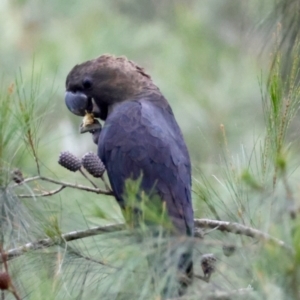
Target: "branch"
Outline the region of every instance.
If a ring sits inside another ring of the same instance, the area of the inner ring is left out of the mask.
[[[112,192],[113,193],[112,189],[110,187],[106,181],[104,177],[104,173],[101,177],[102,182],[103,180],[104,185],[107,190]]]
[[[106,233],[119,231],[124,229],[124,224],[112,224],[110,225],[100,226],[85,230],[79,231],[74,231],[52,238],[48,238],[29,243],[19,247],[8,250],[5,254],[8,261],[23,254],[31,250],[36,250],[51,247],[51,246],[75,240],[84,238],[98,235]],[[2,258],[1,261],[2,263]]]
[[[98,187],[85,173],[82,169],[81,167],[79,170],[79,172],[94,186],[94,188],[98,188]]]
[[[21,194],[17,196],[20,198],[25,198],[42,197],[51,196],[55,194],[60,192],[61,191],[65,188],[67,187],[65,186],[61,186],[61,187],[57,189],[52,191],[46,192],[39,194]]]
[[[92,185],[96,188],[98,188],[98,186],[86,175],[82,169],[83,168],[79,169],[79,171]],[[113,193],[111,189],[107,183],[103,175],[100,178],[104,184],[105,187],[107,191],[111,191],[109,192]]]
[[[201,299],[208,300],[217,300],[232,299],[238,297],[238,299],[244,299],[244,297],[249,296],[254,292],[252,288],[242,288],[240,289],[228,291],[217,291],[213,293],[210,293],[201,297]],[[199,299],[199,295],[192,296],[188,295],[190,296],[186,296],[174,298],[170,298],[167,300],[193,300],[193,299],[197,300]]]
[[[98,194],[108,195],[112,196],[113,194],[114,193],[110,190],[105,190],[98,188],[94,188],[77,184],[70,183],[61,181],[46,177],[42,176],[36,176],[34,177],[28,178],[19,184],[16,184],[11,187],[15,188],[13,187],[18,187],[26,183],[33,181],[40,180],[48,182],[62,186],[63,188],[68,187],[76,189],[83,190],[88,192],[92,192]],[[30,195],[23,195],[24,197],[22,198],[28,198],[26,197]],[[42,194],[41,196],[50,196],[48,195],[44,195]],[[30,197],[35,197],[35,195],[31,195]],[[38,195],[36,196],[40,196],[41,195]]]
[[[91,192],[98,194],[111,195],[113,195],[114,194],[110,191],[103,190],[99,188],[92,188],[85,186],[82,185],[69,183],[56,180],[54,180],[54,179],[42,176],[39,177],[40,180],[50,182],[56,184],[62,185],[66,187],[69,187],[86,191]]]
[[[210,277],[207,277],[197,274],[192,275],[196,278],[205,282],[208,283],[210,279]]]
[[[35,177],[30,177],[25,179],[19,183],[15,184],[12,185],[13,188],[18,187],[25,184],[25,183],[29,183],[29,182],[38,180],[40,177],[41,176],[33,176]]]
[[[11,249],[6,252],[7,260],[10,260],[14,258],[22,255],[27,252],[31,250],[36,250],[46,248],[59,244],[88,237],[100,235],[101,234],[115,232],[123,230],[125,228],[125,224],[119,223],[121,224],[113,224],[95,227],[90,229],[78,231],[74,231],[52,238],[48,238],[29,243],[19,247]],[[247,236],[258,239],[264,241],[273,243],[278,246],[282,247],[292,252],[292,248],[284,243],[284,242],[258,230],[236,223],[206,219],[195,219],[195,229],[208,228],[218,230],[224,232],[228,232]]]
[[[267,242],[270,242],[276,245],[287,249],[291,251],[292,251],[292,248],[284,243],[283,241],[273,237],[259,230],[236,223],[226,221],[222,221],[206,219],[196,219],[194,220],[195,228],[204,228],[215,229],[224,232],[228,232],[236,234],[243,235],[260,240]]]

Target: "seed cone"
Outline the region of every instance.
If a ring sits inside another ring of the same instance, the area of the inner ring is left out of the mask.
[[[5,290],[9,289],[11,282],[11,280],[9,274],[6,272],[0,272],[0,288],[1,290]]]
[[[63,151],[65,152],[61,152],[59,158],[58,163],[70,171],[75,172],[81,168],[81,160],[71,153],[67,151]]]
[[[103,163],[100,159],[96,154],[92,152],[87,152],[82,158],[82,164],[87,171],[93,176],[97,178],[101,177],[105,171],[105,167]]]
[[[203,272],[205,276],[206,277],[210,277],[213,272],[215,272],[216,259],[214,255],[212,254],[206,254],[202,256],[201,261],[201,265]]]
[[[24,181],[24,180],[22,172],[18,169],[14,169],[11,174],[11,177],[14,182],[18,184]]]

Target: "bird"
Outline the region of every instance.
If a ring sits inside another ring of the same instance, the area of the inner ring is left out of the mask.
[[[127,179],[140,180],[139,191],[158,196],[160,203],[164,208],[172,226],[171,235],[177,237],[194,237],[194,216],[191,193],[191,163],[189,153],[181,131],[169,103],[151,77],[145,70],[134,62],[123,56],[118,57],[110,54],[104,54],[94,59],[75,65],[67,75],[66,82],[65,104],[73,114],[84,117],[81,132],[92,132],[94,141],[98,146],[98,155],[106,167],[107,173],[114,195],[122,210],[126,210],[125,188]],[[184,294],[193,277],[192,247],[187,245],[185,250],[181,253],[177,266],[179,272],[184,275],[185,279],[179,279],[179,295]],[[105,122],[102,128],[98,128],[97,117]]]

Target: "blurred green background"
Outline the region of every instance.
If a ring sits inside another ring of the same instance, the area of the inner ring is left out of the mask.
[[[81,119],[71,114],[66,108],[64,102],[64,85],[66,76],[74,65],[106,53],[126,56],[144,67],[169,101],[182,130],[191,155],[194,177],[198,178],[199,172],[217,172],[223,141],[220,124],[224,124],[229,148],[239,153],[241,145],[246,152],[251,152],[256,138],[264,131],[259,78],[264,73],[271,61],[268,51],[263,51],[269,43],[265,38],[267,30],[260,30],[261,25],[268,15],[272,2],[222,0],[196,1],[189,0],[139,1],[40,1],[36,0],[24,1],[2,1],[0,5],[1,24],[0,67],[7,88],[21,71],[25,86],[30,87],[31,78],[39,78],[41,82],[39,101],[49,101],[50,105],[41,125],[39,148],[40,158],[45,166],[62,177],[69,176],[56,162],[60,151],[68,150],[80,156],[89,150],[96,151],[96,147],[93,143],[89,135],[79,135],[78,130]],[[35,166],[23,157],[15,165],[33,173]]]
[[[252,144],[253,125],[259,134],[262,122],[261,101],[258,78],[269,62],[268,55],[262,56],[261,52],[267,41],[263,39],[265,32],[258,29],[259,25],[267,15],[270,8],[267,1],[236,1],[232,0],[186,1],[152,1],[148,0],[140,1],[44,1],[34,0],[28,1],[2,0],[0,6],[1,25],[0,66],[3,75],[13,81],[20,67],[24,78],[29,78],[34,60],[34,73],[42,72],[43,87],[46,88],[54,82],[55,95],[51,98],[52,110],[49,119],[51,139],[55,139],[55,149],[73,149],[73,143],[89,148],[87,138],[78,135],[79,119],[71,116],[64,106],[64,84],[66,76],[74,65],[105,53],[124,55],[146,68],[171,104],[183,132],[191,153],[194,167],[214,164],[219,153],[220,124],[225,124],[230,144],[234,148],[243,142],[248,146]]]
[[[68,150],[80,157],[88,151],[97,151],[89,134],[79,135],[80,119],[69,112],[64,104],[65,78],[74,65],[106,53],[126,56],[146,69],[170,103],[186,140],[192,158],[194,189],[193,197],[196,217],[215,217],[203,202],[205,192],[197,187],[204,179],[209,199],[216,199],[214,204],[222,217],[273,232],[283,237],[288,224],[278,229],[275,223],[283,219],[277,218],[282,212],[283,203],[276,211],[276,216],[271,215],[274,199],[280,198],[284,192],[279,192],[275,195],[268,191],[245,187],[234,189],[235,180],[247,166],[255,145],[259,144],[265,133],[261,88],[267,81],[276,43],[276,22],[268,22],[274,8],[274,1],[198,0],[141,0],[137,1],[123,0],[100,1],[58,0],[47,1],[37,0],[0,0],[0,70],[2,78],[2,89],[5,93],[17,77],[22,79],[25,91],[30,91],[34,80],[40,81],[37,98],[41,105],[42,121],[37,129],[38,152],[43,174],[67,181],[88,184],[79,174],[70,173],[57,164],[59,153]],[[40,223],[52,227],[56,217],[62,232],[123,220],[118,206],[112,198],[66,189],[53,197],[35,199],[33,211]],[[246,286],[253,282],[247,268],[252,268],[252,254],[240,253],[239,259],[223,263],[222,272],[231,265],[230,277],[225,285],[236,287]],[[19,167],[27,177],[36,175],[36,167],[33,159],[26,147],[21,147],[17,155],[5,157],[11,167]],[[291,182],[294,192],[299,192],[297,169],[299,162],[295,155],[299,149],[297,123],[293,122],[288,140],[294,144],[289,158],[293,163]],[[271,290],[278,282],[271,276],[260,299],[285,299],[280,290]],[[253,273],[261,275],[274,270],[267,263],[258,261]],[[41,185],[29,185],[33,191],[41,191]],[[237,272],[241,258],[247,267]],[[223,235],[214,235],[212,241],[224,240]],[[30,207],[34,200],[28,199],[23,201]],[[238,209],[245,204],[245,215]],[[52,189],[51,185],[43,184],[43,189]],[[221,129],[222,123],[226,131],[226,139]],[[219,190],[221,198],[214,193],[214,189]],[[99,249],[92,249],[91,253],[100,253]],[[224,155],[229,161],[222,165]],[[273,251],[271,258],[278,259]],[[83,249],[91,244],[85,243]],[[224,276],[219,274],[218,281]],[[239,241],[242,246],[245,241]],[[213,251],[208,247],[207,252]]]

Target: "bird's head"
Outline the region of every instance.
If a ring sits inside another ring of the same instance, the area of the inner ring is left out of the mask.
[[[87,61],[74,67],[67,76],[66,83],[66,90],[65,101],[68,108],[72,113],[81,116],[85,116],[83,129],[87,125],[93,125],[93,117],[105,120],[115,104],[121,102],[135,98],[146,89],[151,89],[156,88],[149,75],[146,74],[143,69],[131,61],[124,57],[117,57],[109,55],[103,55],[93,60]]]

